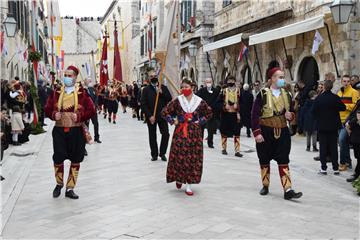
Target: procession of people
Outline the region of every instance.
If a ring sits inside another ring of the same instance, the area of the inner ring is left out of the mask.
[[[131,117],[146,124],[148,131],[151,161],[157,161],[159,157],[163,162],[167,162],[166,183],[175,182],[178,189],[185,185],[185,193],[189,196],[194,196],[193,185],[201,182],[204,165],[204,141],[209,148],[221,149],[223,156],[228,154],[228,140],[233,138],[234,156],[247,158],[240,150],[240,132],[243,127],[248,138],[253,136],[260,166],[260,178],[262,185],[260,196],[269,194],[270,178],[270,160],[276,161],[284,194],[284,200],[299,199],[304,193],[293,190],[289,167],[291,147],[291,137],[297,133],[301,136],[305,133],[307,137],[306,151],[310,151],[311,139],[314,152],[318,151],[317,146],[319,140],[320,157],[315,159],[321,162],[319,174],[327,175],[327,162],[331,162],[335,175],[352,168],[350,156],[350,145],[353,149],[355,158],[359,161],[360,153],[359,129],[360,119],[359,80],[351,83],[349,75],[344,75],[341,80],[342,86],[337,95],[331,92],[335,80],[324,80],[305,93],[303,83],[296,85],[293,92],[284,77],[284,71],[272,61],[267,72],[267,83],[262,86],[260,81],[256,81],[252,86],[246,83],[242,85],[231,75],[227,76],[222,85],[215,85],[211,78],[204,79],[204,86],[197,91],[192,80],[186,77],[182,78],[178,96],[171,94],[167,86],[163,84],[158,73],[151,68],[148,72],[148,79],[139,86],[134,81],[131,86],[115,80],[105,85],[94,83],[92,79],[86,79],[82,82],[78,80],[79,68],[70,65],[64,73],[62,81],[51,88],[43,102],[45,116],[56,123],[52,131],[53,143],[53,158],[55,181],[54,198],[59,197],[64,186],[66,198],[76,199],[80,197],[74,192],[81,164],[87,154],[85,145],[93,142],[100,143],[100,130],[98,114],[111,124],[122,123],[118,119],[118,110],[121,106],[123,114],[127,114],[127,108],[132,108]],[[7,105],[11,110],[11,119],[12,145],[21,145],[18,140],[25,128],[26,113],[27,95],[19,81],[14,81],[9,85]],[[64,171],[64,160],[71,160],[69,175],[65,184]],[[354,174],[346,181],[353,182],[360,176],[360,166],[357,162]],[[220,146],[214,145],[214,137],[219,132]],[[169,124],[175,127],[170,141]],[[161,133],[160,146],[157,140],[157,127]],[[91,122],[94,128],[93,140],[89,128]],[[338,162],[338,139],[340,146],[340,166]],[[6,123],[6,110],[2,115],[2,121]],[[169,154],[167,148],[171,140]],[[299,101],[299,96],[305,98]]]

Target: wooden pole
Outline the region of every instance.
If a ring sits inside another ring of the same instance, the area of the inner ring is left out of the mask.
[[[159,82],[159,89],[161,89],[162,82],[163,78],[163,72],[165,68],[166,64],[166,58],[167,54],[165,54],[165,56],[163,58],[162,66],[161,68]],[[153,115],[154,119],[156,117],[156,113],[158,105],[159,96],[160,92],[158,91],[157,90],[157,94],[156,96],[154,110]]]

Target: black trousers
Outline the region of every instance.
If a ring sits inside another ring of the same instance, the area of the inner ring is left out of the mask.
[[[321,169],[323,170],[327,170],[327,163],[326,159],[328,155],[329,156],[332,162],[332,164],[333,170],[337,170],[339,169],[338,156],[338,141],[337,143],[338,137],[338,133],[339,132],[336,131],[332,132],[319,132],[320,151],[320,155]]]
[[[291,139],[289,129],[286,127],[281,129],[281,133],[279,138],[277,140],[274,136],[274,128],[266,127],[261,125],[261,130],[263,138],[264,138],[264,142],[260,143],[256,143],[256,147],[260,165],[268,165],[271,160],[275,160],[279,164],[285,165],[289,163],[289,156],[291,148]]]
[[[161,119],[159,119],[153,124],[152,125],[148,119],[147,123],[149,134],[149,141],[151,152],[151,156],[154,158],[165,155],[167,150],[169,138],[169,133],[168,124],[165,120]],[[157,142],[157,126],[159,126],[160,132],[162,136],[161,138],[160,149],[160,153],[159,155],[159,150]]]
[[[94,126],[94,140],[99,140],[99,127],[98,118],[98,114],[96,113],[91,119],[91,121]]]
[[[355,168],[355,173],[353,174],[357,177],[359,177],[360,175],[360,144],[358,143],[353,143],[353,148],[355,157],[357,161],[357,164]]]
[[[203,133],[203,138],[204,136],[205,127],[207,130],[207,134],[208,132],[207,138],[207,142],[209,146],[213,145],[213,137],[216,132],[217,128],[217,122],[215,118],[212,118],[207,121],[207,124],[202,127]]]

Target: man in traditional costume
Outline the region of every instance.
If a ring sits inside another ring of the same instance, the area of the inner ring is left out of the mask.
[[[119,93],[119,89],[116,84],[117,83],[113,83],[113,84],[109,89],[108,101],[107,105],[108,111],[108,119],[109,123],[113,122],[113,124],[116,124],[116,121],[119,104],[118,103]]]
[[[240,157],[244,156],[240,152],[240,110],[240,89],[235,86],[235,77],[229,76],[227,80],[227,87],[223,89],[219,97],[219,102],[222,110],[220,116],[220,127],[222,146],[222,154],[227,155],[227,141],[229,137],[234,137],[235,157]]]
[[[80,71],[74,66],[69,66],[65,72],[63,80],[63,86],[59,89],[55,90],[52,95],[49,96],[45,108],[45,112],[50,119],[56,122],[52,132],[53,140],[53,146],[54,152],[53,157],[55,172],[56,186],[53,192],[53,197],[56,198],[60,196],[64,184],[63,180],[64,176],[64,162],[67,158],[71,161],[65,196],[72,199],[78,199],[79,197],[73,190],[77,182],[80,165],[84,158],[86,140],[84,134],[84,130],[83,126],[84,122],[90,119],[95,113],[95,106],[85,90],[76,83],[76,78]]]
[[[193,192],[191,188],[191,184],[198,184],[201,180],[203,164],[203,152],[202,129],[202,125],[206,124],[206,121],[212,117],[212,112],[210,107],[199,97],[194,94],[191,87],[191,81],[186,79],[182,81],[182,94],[168,104],[162,111],[161,116],[171,124],[176,125],[173,137],[167,170],[167,183],[174,182],[179,190],[183,184],[187,184],[185,193],[190,196],[192,196]]]
[[[293,108],[290,94],[282,88],[285,86],[284,72],[279,67],[275,67],[267,71],[268,78],[271,84],[269,88],[262,89],[258,94],[255,100],[252,110],[252,129],[256,143],[256,147],[261,169],[261,176],[263,187],[260,192],[261,195],[267,195],[269,191],[270,177],[270,162],[273,158],[278,163],[279,173],[284,192],[284,199],[288,200],[300,198],[303,194],[300,192],[296,192],[292,189],[292,185],[289,168],[289,157],[291,146],[291,141],[290,134],[287,122],[293,120],[294,116]]]

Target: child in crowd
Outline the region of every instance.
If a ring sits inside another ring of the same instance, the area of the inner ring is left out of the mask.
[[[18,135],[21,134],[25,127],[24,126],[23,120],[22,118],[22,114],[18,105],[14,105],[12,110],[13,110],[11,118],[12,137],[13,143],[15,146],[21,145],[18,140]]]

